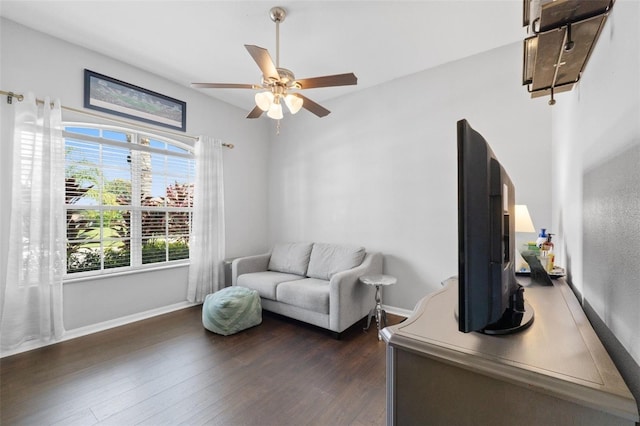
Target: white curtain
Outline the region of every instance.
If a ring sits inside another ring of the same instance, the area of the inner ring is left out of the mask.
[[[203,302],[206,295],[214,292],[223,287],[224,278],[223,263],[225,252],[224,192],[223,181],[222,141],[205,136],[200,136],[195,145],[196,171],[192,233],[190,243],[190,262],[187,300],[191,302]]]
[[[64,332],[62,309],[62,281],[65,269],[65,209],[64,141],[62,137],[61,112],[60,100],[55,100],[53,107],[48,97],[39,105],[33,94],[28,93],[22,102],[15,102],[13,136],[13,166],[9,241],[7,269],[0,287],[0,345],[3,350],[13,349],[28,341],[48,342],[59,339]]]

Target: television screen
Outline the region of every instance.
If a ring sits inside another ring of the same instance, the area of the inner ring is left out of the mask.
[[[524,289],[517,282],[515,272],[515,190],[510,178],[484,138],[470,126],[466,119],[457,122],[458,164],[458,202],[459,264],[458,268],[459,296],[458,312],[459,330],[465,332],[478,331],[489,334],[505,334],[515,332],[529,326],[533,320],[533,310],[524,300]]]

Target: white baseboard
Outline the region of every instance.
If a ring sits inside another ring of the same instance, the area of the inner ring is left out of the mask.
[[[17,348],[0,352],[0,358],[2,358],[42,347],[51,345],[117,327],[146,319],[156,316],[187,308],[198,304],[185,301],[174,304],[114,319],[95,324],[66,331],[61,339],[54,341],[33,341],[25,342]]]

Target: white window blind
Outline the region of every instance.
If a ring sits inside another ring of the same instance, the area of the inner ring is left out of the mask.
[[[179,142],[147,133],[109,126],[84,125],[68,123],[65,128],[65,152],[67,232],[67,274],[81,275],[113,272],[188,260],[195,175],[195,162],[191,147]]]

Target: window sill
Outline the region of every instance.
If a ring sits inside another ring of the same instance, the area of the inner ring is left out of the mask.
[[[177,263],[166,265],[151,267],[145,267],[118,272],[86,275],[76,277],[68,276],[63,279],[63,284],[72,284],[90,281],[95,281],[105,279],[114,278],[122,276],[133,275],[152,272],[155,272],[163,270],[189,267],[189,262],[185,262],[183,263]]]

